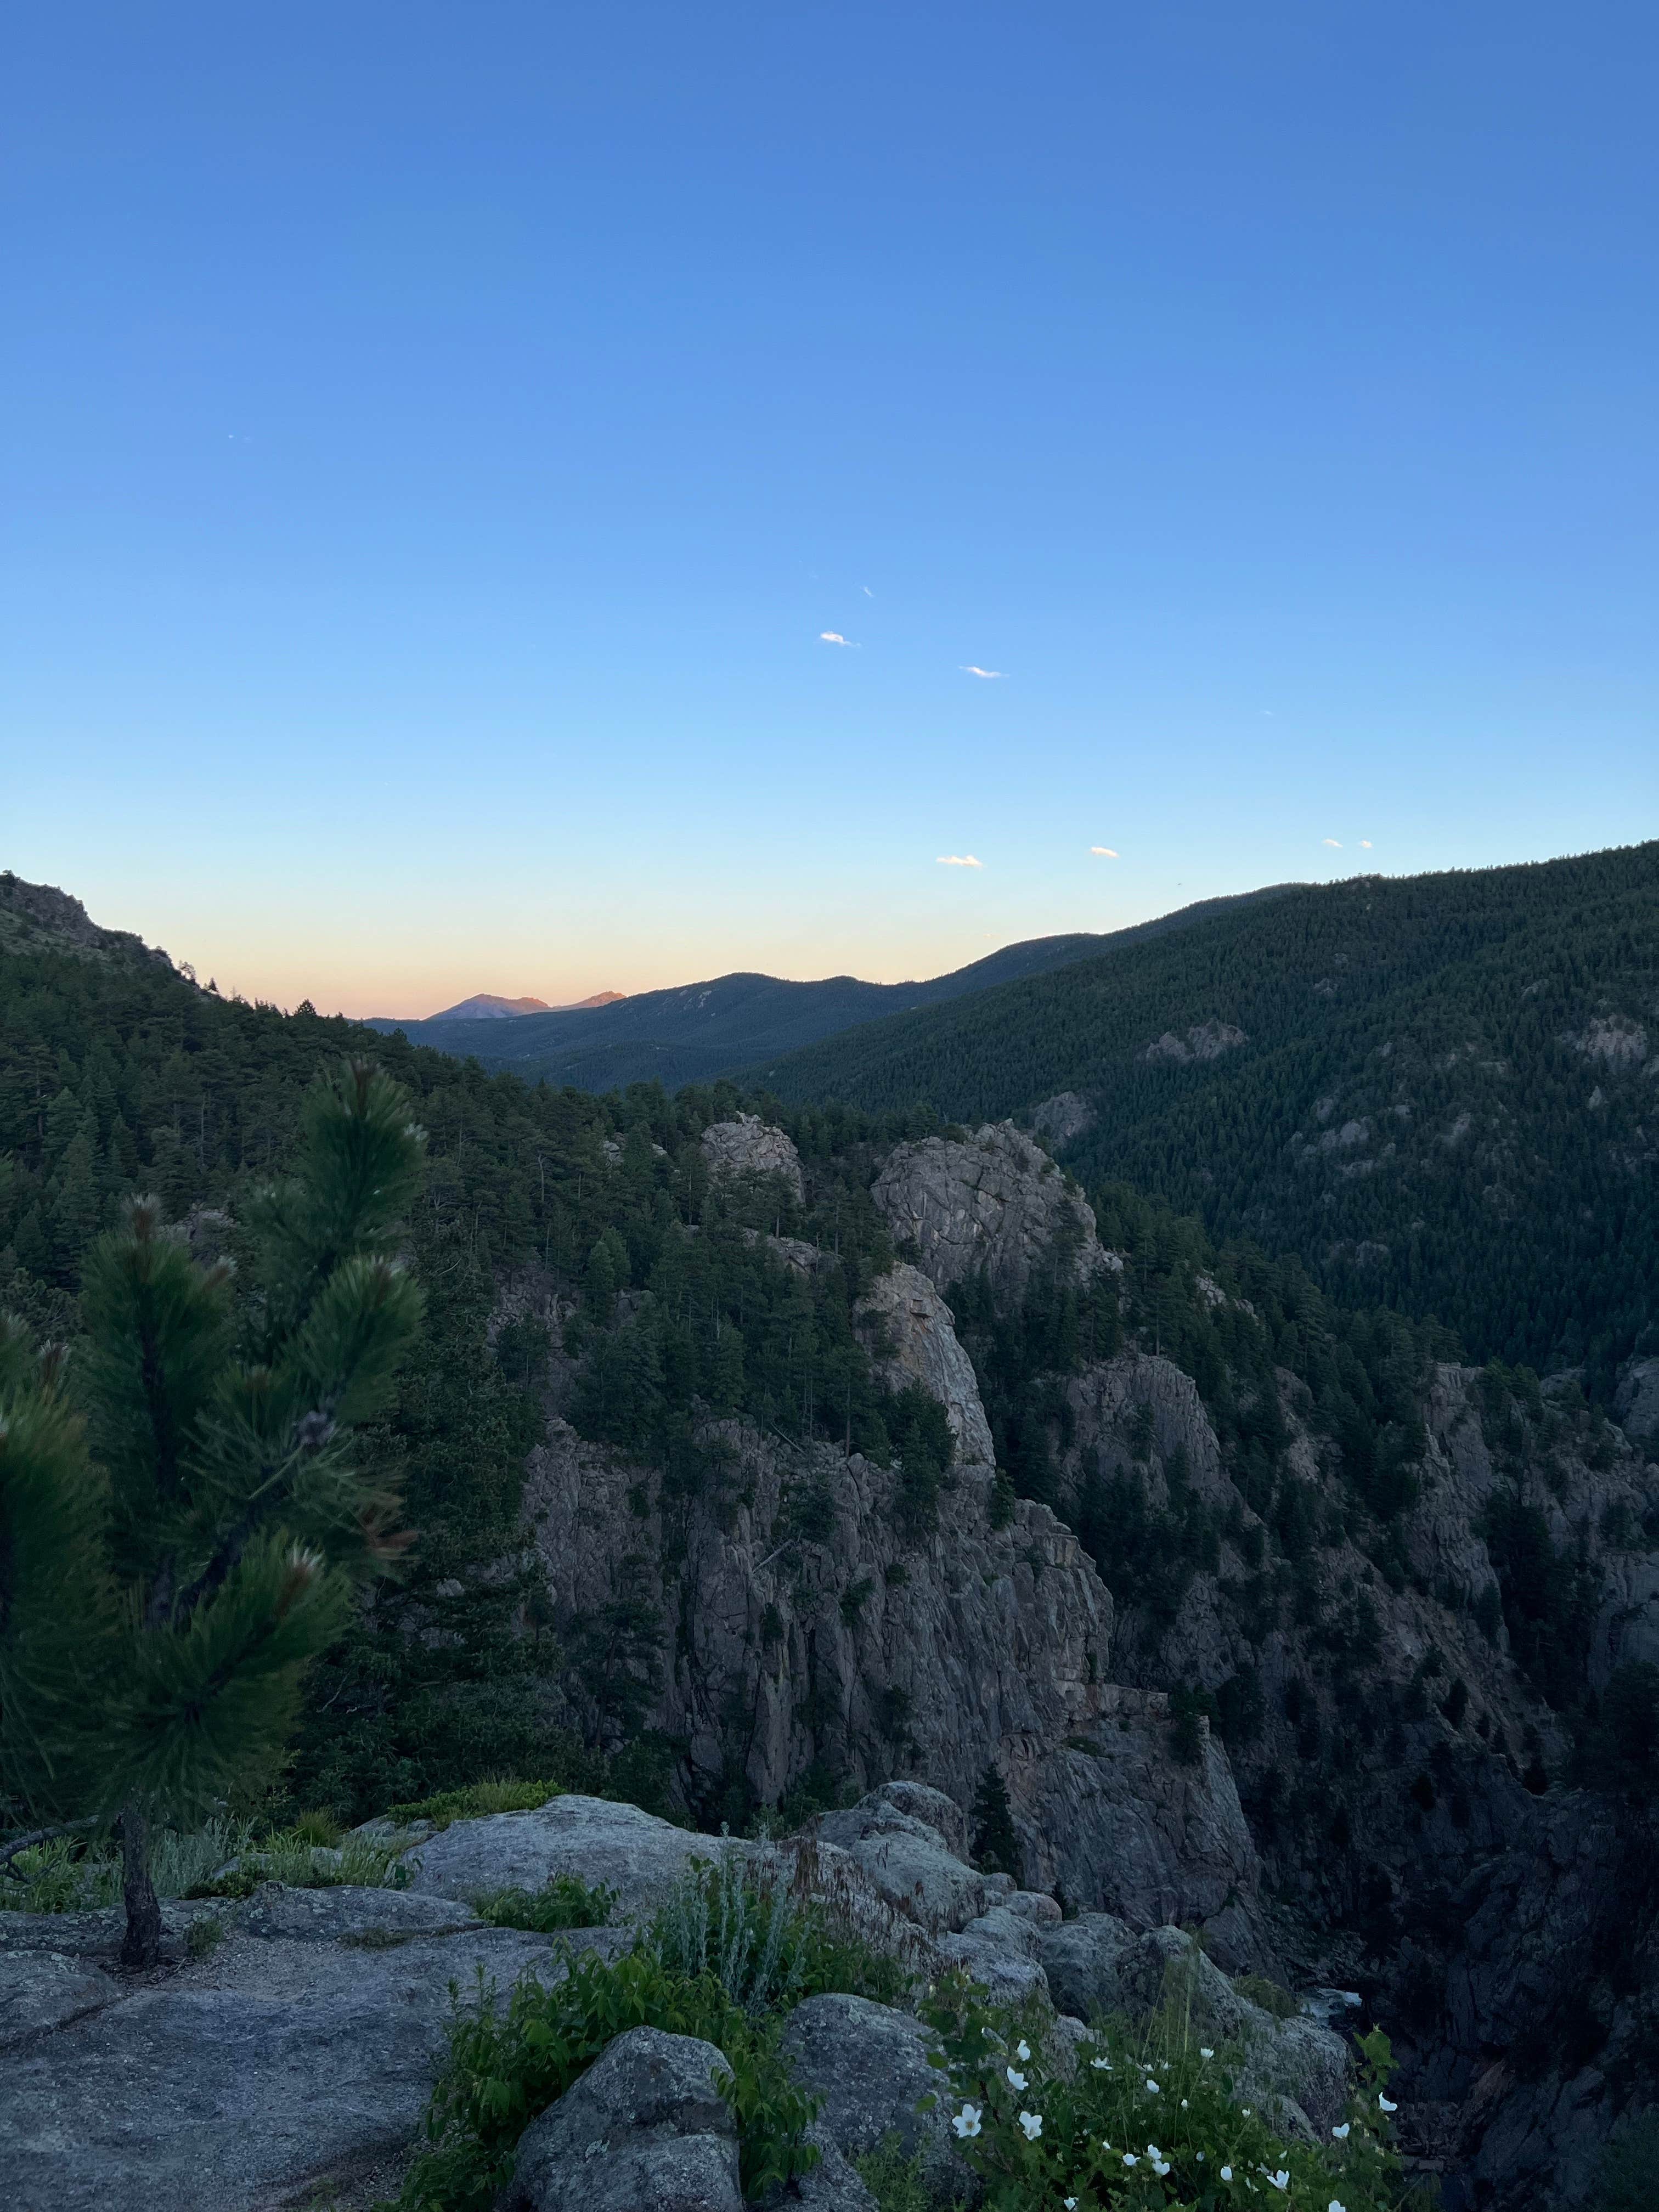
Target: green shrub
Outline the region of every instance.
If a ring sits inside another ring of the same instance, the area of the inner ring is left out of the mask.
[[[491,1778],[422,1799],[390,1806],[386,1817],[403,1826],[426,1820],[441,1830],[457,1820],[502,1813],[536,1810],[562,1793],[560,1784],[551,1781],[520,1781]]]
[[[643,1945],[613,1963],[589,1953],[574,1959],[564,1978],[549,1987],[528,1974],[514,1987],[504,2012],[496,2012],[494,1989],[480,1972],[473,2002],[463,2004],[457,1992],[447,2056],[425,2122],[425,2143],[413,2161],[398,2203],[401,2212],[485,2212],[511,2175],[516,2145],[526,2124],[574,2084],[615,2038],[641,2026],[708,2040],[723,2052],[729,2070],[716,2081],[738,2123],[744,2196],[755,2198],[811,2167],[818,2154],[803,2138],[816,2108],[793,2084],[777,2048],[779,2022],[753,2019],[709,1974],[691,1978],[671,1971],[653,1951]]]
[[[1395,2062],[1380,2031],[1363,2039],[1361,2081],[1340,2131],[1325,2145],[1294,2142],[1275,2133],[1259,2112],[1237,2105],[1231,2053],[1197,2046],[1178,2022],[1158,2022],[1136,2036],[1113,2021],[1097,2028],[1071,2065],[1066,2051],[1048,2048],[1033,2021],[990,2008],[964,1977],[939,1984],[921,2010],[941,2044],[934,2060],[944,2074],[963,2154],[985,2179],[984,2212],[1058,2212],[1068,2203],[1122,2212],[1158,2212],[1165,2206],[1206,2211],[1248,2201],[1237,2185],[1255,2190],[1263,2203],[1320,2208],[1340,2203],[1346,2212],[1390,2212],[1411,2201],[1391,2136],[1385,2089]]]
[[[1659,2200],[1659,2113],[1650,2112],[1620,2127],[1601,2158],[1595,2190],[1589,2201],[1591,2212],[1648,2212]]]
[[[482,1894],[472,1901],[480,1917],[494,1925],[538,1933],[550,1933],[606,1925],[617,1901],[617,1893],[603,1884],[590,1887],[579,1876],[563,1873],[552,1877],[539,1892],[514,1887]]]
[[[1299,2008],[1292,1994],[1268,1978],[1253,1974],[1234,1977],[1234,1986],[1239,1994],[1278,2021],[1294,2017]]]
[[[349,1836],[339,1846],[321,1838],[339,1833],[324,1816],[307,1816],[293,1828],[262,1833],[252,1822],[218,1818],[191,1831],[156,1830],[151,1840],[151,1875],[160,1899],[245,1898],[262,1881],[276,1881],[293,1887],[349,1886],[402,1887],[406,1881],[399,1839],[373,1840]],[[106,1837],[88,1839],[61,1838],[20,1855],[12,1863],[17,1878],[0,1881],[0,1907],[40,1913],[100,1909],[119,1903],[123,1887],[120,1855]]]
[[[907,2158],[900,2138],[896,2132],[889,2132],[873,2151],[850,2160],[881,2212],[939,2212],[939,2199],[927,2174],[921,2152]]]
[[[710,1977],[732,2002],[751,2015],[787,2009],[807,1996],[833,1991],[860,1995],[891,2003],[902,1995],[909,1979],[900,1962],[878,1951],[820,1901],[796,1897],[781,1880],[757,1881],[740,1863],[725,1858],[714,1863],[695,1862],[653,1921],[650,1942],[668,1971],[685,1978]]]

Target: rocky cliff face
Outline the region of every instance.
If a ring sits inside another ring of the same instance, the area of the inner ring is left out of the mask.
[[[1031,1878],[1140,1927],[1176,1918],[1206,1924],[1218,1955],[1243,1966],[1268,1955],[1255,1905],[1258,1868],[1224,1750],[1206,1734],[1190,1765],[1175,1757],[1165,1698],[1110,1682],[1111,1600],[1073,1535],[1044,1506],[1019,1500],[1003,1520],[989,1468],[963,1467],[943,1502],[939,1530],[918,1540],[901,1534],[893,1476],[856,1455],[790,1451],[735,1423],[710,1428],[708,1486],[689,1499],[556,1419],[532,1460],[526,1510],[568,1648],[579,1656],[568,1679],[573,1711],[600,1740],[630,1708],[685,1745],[685,1790],[702,1808],[783,1803],[814,1777],[858,1788],[909,1774],[970,1802],[988,1761],[1005,1771]]]
[[[1079,1281],[1121,1263],[1100,1247],[1092,1209],[1037,1144],[1008,1122],[985,1125],[967,1139],[929,1139],[896,1148],[875,1179],[871,1195],[897,1239],[915,1248],[920,1269],[941,1290],[986,1273],[998,1297],[1017,1304],[1036,1267],[1056,1260]]]
[[[994,1451],[971,1359],[957,1339],[950,1310],[932,1283],[918,1269],[901,1261],[877,1279],[860,1309],[860,1322],[874,1357],[878,1378],[890,1389],[918,1382],[944,1407],[961,1462],[987,1467],[994,1465]]]
[[[985,1406],[939,1287],[984,1279],[1011,1315],[1036,1285],[1122,1281],[1087,1206],[1036,1145],[1006,1126],[900,1146],[878,1166],[872,1198],[915,1261],[876,1279],[860,1318],[889,1385],[920,1381],[947,1409],[959,1460],[935,1532],[904,1536],[891,1474],[823,1447],[801,1452],[736,1424],[708,1425],[697,1480],[667,1482],[553,1422],[533,1461],[527,1508],[568,1654],[571,1711],[597,1740],[643,1717],[682,1743],[687,1800],[708,1814],[908,1776],[969,1802],[988,1760],[1008,1780],[1028,1882],[1144,1929],[1173,1919],[1202,1923],[1218,1957],[1358,1990],[1407,2057],[1417,2154],[1444,2179],[1447,2206],[1526,2212],[1582,2202],[1612,2122],[1659,2096],[1650,2030],[1659,1974],[1647,1814],[1605,1789],[1566,1788],[1585,1752],[1562,1723],[1564,1668],[1599,1693],[1659,1660],[1659,1554],[1650,1547],[1659,1474],[1626,1436],[1560,1395],[1522,1402],[1495,1377],[1443,1362],[1425,1376],[1395,1449],[1398,1495],[1380,1518],[1358,1499],[1340,1446],[1294,1374],[1259,1360],[1220,1423],[1213,1392],[1131,1328],[1122,1349],[1046,1385],[1054,1482],[1050,1504],[1014,1499],[994,1475]],[[1191,1294],[1241,1342],[1260,1326],[1253,1309],[1200,1273]],[[1249,1436],[1274,1437],[1270,1464]]]

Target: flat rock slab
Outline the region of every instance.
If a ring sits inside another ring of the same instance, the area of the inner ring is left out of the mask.
[[[672,1890],[693,1859],[713,1862],[727,1848],[724,1840],[680,1829],[629,1805],[570,1794],[535,1810],[456,1823],[408,1854],[411,1892],[464,1900],[507,1887],[539,1889],[562,1873],[577,1875],[591,1885],[605,1885],[618,1892],[620,1914],[635,1919],[648,1917]]]
[[[8,2212],[267,2212],[373,2167],[413,2140],[445,2051],[453,1987],[469,1999],[481,1970],[501,1997],[524,1972],[555,1979],[574,1950],[622,1948],[629,1938],[610,1929],[550,1938],[475,1925],[444,1936],[410,1925],[425,1905],[394,1893],[332,1890],[250,1900],[247,1927],[228,1908],[225,1941],[210,1957],[13,2050],[0,2091],[0,2165]],[[330,1941],[323,1924],[331,1916],[340,1935]]]
[[[18,1951],[0,1955],[0,2050],[26,2042],[118,2000],[121,1987],[107,1974],[85,1960],[52,1951]]]

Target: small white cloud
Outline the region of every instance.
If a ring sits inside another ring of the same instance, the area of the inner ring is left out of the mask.
[[[1328,836],[1322,841],[1326,847],[1334,849],[1342,849],[1340,841]]]
[[[1090,848],[1092,855],[1116,859],[1121,856],[1115,848],[1097,845]]]
[[[976,869],[981,868],[984,865],[978,858],[971,854],[960,855],[938,856],[936,865]]]
[[[1365,838],[1359,841],[1361,848],[1367,850],[1372,849],[1372,841]]]
[[[873,594],[867,586],[860,587],[865,596],[873,598]]]
[[[840,647],[859,649],[855,641],[849,641],[842,634],[826,631],[819,634],[820,641]]]
[[[978,678],[988,680],[999,680],[1004,678],[1005,672],[995,671],[973,665],[962,665],[963,671]]]

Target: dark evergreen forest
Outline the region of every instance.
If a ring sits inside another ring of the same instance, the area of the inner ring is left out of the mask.
[[[1202,1222],[1213,1237],[1296,1254],[1322,1287],[1344,1304],[1386,1307],[1455,1329],[1472,1356],[1548,1369],[1583,1365],[1587,1392],[1605,1404],[1622,1360],[1659,1348],[1653,1289],[1659,1260],[1659,843],[1540,866],[1302,889],[1053,972],[844,1033],[751,1073],[787,1102],[836,1097],[872,1113],[927,1108],[965,1124],[1021,1113],[1062,1091],[1081,1094],[1094,1120],[1060,1155],[1087,1185],[1117,1179]]]

